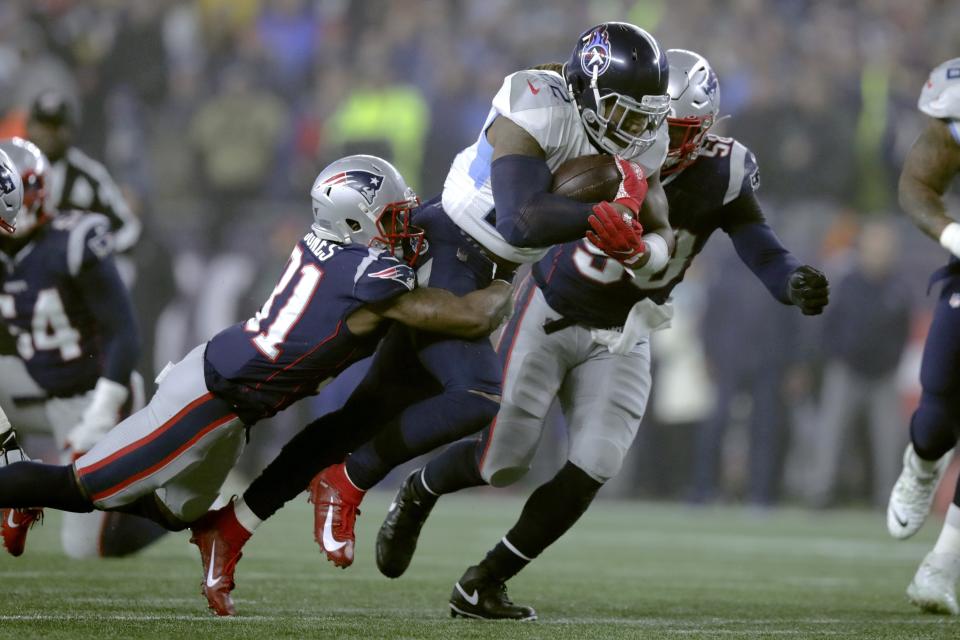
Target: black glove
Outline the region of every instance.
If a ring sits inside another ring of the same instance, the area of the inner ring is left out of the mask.
[[[829,284],[823,273],[810,266],[804,265],[799,267],[791,273],[788,283],[788,295],[790,302],[800,308],[804,315],[819,315],[828,303],[829,293]]]

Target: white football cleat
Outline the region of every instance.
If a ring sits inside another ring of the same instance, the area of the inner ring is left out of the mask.
[[[887,510],[887,524],[890,535],[898,539],[905,539],[915,534],[921,527],[928,515],[935,492],[952,456],[952,450],[938,460],[932,471],[926,472],[920,468],[921,461],[914,450],[912,444],[908,444],[904,453],[903,470],[892,490]]]
[[[956,585],[960,575],[960,555],[949,553],[938,553],[931,551],[924,559],[907,589],[907,595],[910,602],[926,612],[954,615],[960,615],[960,607],[957,600]]]

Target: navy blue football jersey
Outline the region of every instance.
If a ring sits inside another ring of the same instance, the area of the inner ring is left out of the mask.
[[[339,373],[353,362],[372,354],[387,325],[369,335],[356,337],[347,329],[346,320],[352,312],[365,305],[385,301],[414,289],[417,280],[414,270],[382,250],[354,244],[343,245],[320,239],[311,232],[298,242],[273,293],[253,318],[225,329],[209,341],[206,350],[206,380],[209,390],[232,403],[247,424],[272,415],[304,397],[315,393],[320,382]]]
[[[666,302],[673,288],[682,280],[693,259],[702,249],[713,232],[719,228],[729,232],[740,225],[764,221],[753,195],[759,185],[759,173],[755,157],[747,148],[734,139],[708,135],[698,159],[682,171],[665,178],[663,182],[669,205],[669,218],[676,235],[676,249],[664,269],[654,274],[633,276],[616,261],[585,240],[554,246],[533,268],[534,277],[551,307],[563,316],[590,327],[612,327],[622,325],[633,304],[647,297],[658,303]]]
[[[54,396],[69,396],[93,388],[102,368],[102,343],[94,313],[84,301],[79,280],[84,271],[113,258],[113,244],[109,220],[100,214],[77,212],[61,213],[37,230],[29,242],[13,256],[0,251],[0,316],[16,340],[18,354],[25,362],[28,372],[45,391]]]

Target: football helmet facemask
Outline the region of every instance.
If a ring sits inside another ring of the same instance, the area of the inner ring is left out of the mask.
[[[670,98],[670,112],[666,119],[669,126],[670,142],[667,158],[661,170],[663,176],[682,170],[696,160],[709,130],[717,120],[720,103],[720,92],[718,78],[706,59],[699,54],[688,50],[671,49],[666,52],[670,70],[669,94]]]
[[[311,191],[314,221],[311,229],[318,237],[340,243],[356,243],[383,247],[397,257],[405,259],[411,265],[417,260],[425,245],[423,230],[411,224],[410,217],[420,202],[416,195],[393,165],[378,157],[367,155],[353,155],[335,161],[322,170],[315,180]]]
[[[668,83],[669,71],[666,58],[655,39],[646,31],[630,23],[608,22],[590,28],[581,35],[570,58],[563,66],[563,76],[591,141],[602,151],[628,159],[636,158],[655,143],[661,125],[669,109]]]
[[[45,194],[45,180],[49,164],[46,158],[39,148],[30,141],[17,137],[0,140],[0,148],[11,161],[22,183],[22,202],[12,235],[16,237],[26,236],[45,220],[44,202]]]

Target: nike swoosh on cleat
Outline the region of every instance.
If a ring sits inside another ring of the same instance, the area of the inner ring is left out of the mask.
[[[334,537],[332,532],[333,510],[333,506],[329,505],[327,514],[324,525],[323,534],[323,546],[326,551],[331,552],[337,551],[346,545],[346,541],[337,541]]]
[[[458,582],[455,585],[456,588],[462,596],[470,605],[475,606],[478,604],[479,598],[478,593],[476,589],[474,589],[472,595],[468,595]]]
[[[222,579],[222,576],[218,576],[214,581],[214,575],[215,549],[216,543],[215,540],[211,548],[210,561],[206,581],[206,586],[209,588],[213,588],[217,586]]]
[[[909,525],[909,520],[903,520],[900,516],[896,511],[892,511],[895,520],[901,527],[905,528]]]
[[[16,511],[15,509],[10,509],[8,513],[7,524],[11,528],[16,528],[21,524],[15,520],[14,515]]]

